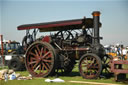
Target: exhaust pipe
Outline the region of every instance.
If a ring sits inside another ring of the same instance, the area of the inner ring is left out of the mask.
[[[100,12],[99,11],[95,11],[92,13],[93,17],[93,26],[94,30],[93,28],[94,33],[93,31],[93,36],[94,40],[93,38],[93,44],[100,44],[100,39],[99,32],[100,30],[99,29],[100,25],[99,27],[100,23],[99,21],[100,19]]]

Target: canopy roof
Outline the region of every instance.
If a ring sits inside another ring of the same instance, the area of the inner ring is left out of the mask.
[[[17,27],[18,30],[22,30],[35,29],[39,29],[41,33],[42,32],[55,31],[66,30],[81,29],[81,26],[84,24],[86,28],[93,28],[93,19],[89,18],[85,18],[87,19],[79,19],[69,20],[59,21],[49,22],[43,23],[29,24],[21,25]]]

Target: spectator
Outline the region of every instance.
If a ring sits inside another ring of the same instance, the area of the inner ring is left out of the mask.
[[[124,47],[122,50],[122,59],[125,60],[126,60],[125,57],[127,53],[127,51]]]

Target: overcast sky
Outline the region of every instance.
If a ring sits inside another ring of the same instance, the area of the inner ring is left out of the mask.
[[[17,30],[17,26],[24,24],[38,23],[42,22],[46,22],[62,20],[82,18],[85,16],[88,17],[92,17],[92,12],[95,11],[99,11],[101,12],[101,16],[100,18],[102,23],[102,27],[100,33],[103,38],[102,43],[105,44],[112,44],[121,43],[127,45],[128,45],[128,0],[74,0],[76,1],[70,0],[46,0],[0,0],[0,34],[4,35],[4,39],[11,40],[22,41],[23,36],[25,35],[25,31],[21,31]]]

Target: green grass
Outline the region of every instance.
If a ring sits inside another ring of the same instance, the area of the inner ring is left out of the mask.
[[[94,82],[108,83],[117,84],[125,84],[121,82],[116,82],[115,83],[114,78],[106,79],[103,78],[99,79],[83,79],[80,75],[78,71],[78,67],[76,66],[73,70],[73,72],[68,76],[60,76],[58,77],[62,79],[66,81],[63,83],[49,83],[45,82],[45,79],[48,79],[46,78],[34,78],[31,80],[8,80],[6,83],[4,80],[0,81],[0,85],[61,85],[59,84],[66,85],[81,85],[77,83],[71,83],[67,81],[79,81]],[[24,76],[28,76],[30,74],[26,71],[18,71],[15,73],[19,73]],[[51,79],[55,79],[57,77],[47,77]],[[84,85],[91,85],[89,84],[81,84]]]

